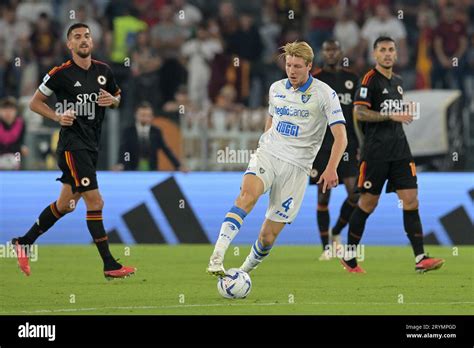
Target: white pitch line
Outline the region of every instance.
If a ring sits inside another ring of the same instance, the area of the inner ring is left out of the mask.
[[[297,304],[300,305],[395,305],[399,306],[410,305],[451,305],[470,304],[474,304],[474,301],[467,301],[465,302],[444,302],[434,303],[416,302],[400,304],[396,302],[386,303],[388,302],[318,302],[300,303],[296,302],[294,303],[243,303],[215,304],[187,304],[164,306],[121,306],[90,308],[79,308],[57,309],[45,309],[29,311],[11,312],[0,312],[0,314],[9,314],[16,313],[29,314],[52,313],[79,312],[90,311],[117,310],[127,310],[150,309],[170,309],[183,308],[206,307],[225,307],[248,306],[279,306],[277,305],[289,306]]]

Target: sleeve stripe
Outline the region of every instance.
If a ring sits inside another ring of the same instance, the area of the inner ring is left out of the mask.
[[[375,70],[371,69],[373,70],[371,70],[365,74],[362,80],[362,85],[366,85],[369,81],[371,77],[375,74]]]
[[[363,101],[354,101],[353,104],[356,105],[367,105],[365,106],[371,107],[371,103]]]
[[[71,60],[68,60],[68,61],[64,63],[60,66],[59,67],[55,67],[49,71],[48,75],[52,76],[58,72],[59,71],[69,67],[73,65],[72,64]]]
[[[331,126],[332,126],[339,123],[346,124],[346,122],[342,120],[339,120],[334,122],[330,124],[328,125]]]

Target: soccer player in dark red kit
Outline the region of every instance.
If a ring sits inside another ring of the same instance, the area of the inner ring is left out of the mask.
[[[107,279],[128,277],[137,270],[132,267],[123,266],[114,259],[109,249],[108,239],[102,222],[102,211],[104,204],[98,188],[96,173],[101,128],[107,107],[114,108],[118,107],[120,102],[120,90],[116,83],[110,67],[104,63],[91,58],[93,43],[89,27],[81,22],[71,25],[67,32],[67,46],[73,57],[60,66],[54,68],[44,77],[43,82],[35,93],[30,103],[31,110],[47,118],[59,123],[61,127],[57,150],[58,165],[62,172],[62,177],[56,180],[62,181],[62,188],[58,199],[43,210],[34,224],[24,236],[12,239],[12,243],[15,247],[20,269],[28,276],[31,272],[27,251],[40,235],[44,233],[65,215],[73,211],[81,197],[87,206],[87,226],[102,259],[104,275]],[[54,110],[47,105],[46,101],[54,92],[58,102]]]
[[[332,246],[337,248],[340,243],[340,233],[347,224],[352,213],[357,204],[359,196],[354,190],[358,172],[357,157],[358,142],[352,116],[354,92],[357,86],[358,78],[353,72],[340,65],[343,54],[338,41],[330,39],[325,41],[322,46],[323,67],[315,69],[312,73],[314,77],[328,84],[337,93],[346,122],[348,145],[337,169],[338,176],[344,185],[347,192],[347,196],[340,208],[340,214],[333,228],[329,228],[330,222],[329,207],[331,189],[323,192],[322,185],[318,185],[317,198],[317,220],[323,251],[319,259],[321,261],[330,260],[332,254],[328,248],[331,239]],[[333,141],[332,133],[327,130],[323,142],[314,162],[310,178],[310,185],[316,185],[330,158]]]
[[[408,124],[413,121],[414,114],[413,103],[403,103],[403,82],[400,76],[394,74],[392,70],[397,58],[397,53],[394,40],[389,37],[383,36],[376,39],[373,46],[373,56],[376,62],[376,67],[367,72],[361,80],[356,93],[354,104],[354,115],[361,124],[363,139],[358,187],[361,193],[358,204],[351,216],[349,223],[349,230],[347,243],[350,248],[341,262],[346,270],[353,273],[366,273],[358,264],[354,254],[362,236],[367,218],[375,210],[384,184],[388,180],[386,193],[396,192],[403,205],[403,218],[404,228],[413,250],[415,258],[415,271],[424,272],[438,269],[444,264],[445,260],[437,258],[430,258],[424,253],[423,233],[418,208],[419,204],[418,199],[416,168],[403,128],[402,123]]]

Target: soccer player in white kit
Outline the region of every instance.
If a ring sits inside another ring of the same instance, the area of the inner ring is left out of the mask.
[[[222,276],[226,273],[223,264],[226,251],[241,227],[246,216],[253,208],[261,195],[270,190],[270,201],[260,233],[249,254],[240,269],[248,273],[256,268],[269,254],[274,242],[286,223],[291,223],[297,215],[303,199],[313,162],[320,148],[328,125],[334,137],[334,141],[329,161],[318,183],[322,183],[324,190],[337,186],[338,178],[336,170],[347,145],[345,121],[337,93],[326,84],[312,77],[310,73],[314,56],[312,48],[305,42],[291,42],[282,47],[288,78],[280,80],[272,84],[269,90],[269,115],[266,122],[265,131],[260,138],[257,151],[252,156],[243,178],[240,193],[232,207],[225,217],[207,269],[208,274]]]

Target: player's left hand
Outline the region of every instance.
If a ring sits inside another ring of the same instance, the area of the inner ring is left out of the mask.
[[[110,93],[105,90],[101,88],[99,94],[99,96],[97,102],[99,106],[104,107],[108,107],[113,105],[116,100],[116,98],[110,94]]]
[[[330,189],[337,186],[338,184],[338,178],[337,171],[333,169],[329,168],[326,168],[323,173],[322,173],[318,182],[317,181],[318,186],[321,182],[323,184],[322,191],[324,194],[328,188],[329,189]]]

